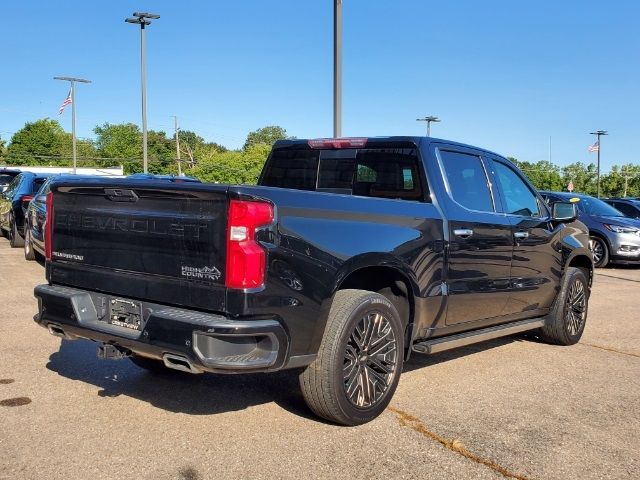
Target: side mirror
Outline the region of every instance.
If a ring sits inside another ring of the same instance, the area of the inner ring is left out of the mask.
[[[577,211],[575,203],[565,202],[557,202],[552,205],[552,220],[556,222],[563,223],[569,223],[575,221],[577,217]]]
[[[47,196],[43,194],[44,195],[39,195],[36,197],[36,201],[40,203],[44,203],[46,202],[46,198]]]

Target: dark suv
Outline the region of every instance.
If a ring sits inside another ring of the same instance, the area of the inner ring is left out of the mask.
[[[23,237],[25,213],[29,203],[49,175],[30,172],[22,172],[13,179],[4,192],[0,193],[0,231],[3,235],[7,235],[12,247],[22,247],[24,241]]]
[[[604,199],[604,201],[618,210],[628,217],[636,219],[640,219],[640,200],[632,198],[612,198],[610,199]]]
[[[601,200],[591,196],[564,192],[551,192],[541,191],[540,193],[548,203],[559,202],[566,202],[572,199],[578,199],[577,203],[578,217],[588,228],[590,237],[589,244],[593,254],[594,266],[599,267],[605,267],[609,262],[624,263],[634,263],[640,261],[640,220],[628,218],[620,211]]]

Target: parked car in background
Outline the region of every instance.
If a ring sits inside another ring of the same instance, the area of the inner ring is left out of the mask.
[[[4,168],[0,168],[0,193],[4,192],[8,186],[15,177],[21,173],[21,171],[16,169]]]
[[[46,179],[29,203],[25,213],[24,232],[24,252],[26,260],[36,260],[38,256],[44,257],[45,253],[45,241],[44,230],[46,218],[46,196],[50,189],[50,184],[52,180],[59,177],[61,175],[54,175]]]
[[[612,198],[610,199],[604,199],[604,201],[618,210],[628,217],[636,219],[640,219],[640,200],[633,198]]]
[[[593,254],[594,263],[595,267],[605,267],[609,262],[624,263],[640,262],[640,220],[628,218],[620,211],[603,201],[592,196],[562,192],[554,192],[543,191],[539,192],[549,204],[557,202],[566,202],[572,199],[577,199],[578,218],[589,228],[590,239],[589,244]]]
[[[22,247],[24,244],[23,234],[25,213],[29,203],[35,194],[50,175],[38,174],[30,172],[22,172],[13,179],[4,192],[0,193],[0,232],[8,237],[12,247]]]

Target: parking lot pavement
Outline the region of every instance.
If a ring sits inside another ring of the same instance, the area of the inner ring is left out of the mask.
[[[640,478],[640,329],[636,313],[640,304],[640,268],[604,269],[596,274],[586,332],[581,343],[572,347],[549,346],[524,337],[511,337],[432,356],[414,356],[406,367],[390,409],[372,423],[356,428],[336,427],[311,417],[298,391],[295,372],[238,376],[172,374],[157,376],[138,369],[128,361],[106,362],[95,359],[95,345],[86,341],[68,342],[50,335],[31,320],[36,308],[32,293],[33,286],[43,281],[43,268],[35,262],[24,262],[21,249],[10,249],[5,239],[0,239],[0,437],[0,479],[111,479],[115,477],[192,480],[231,478],[512,478],[543,479]]]

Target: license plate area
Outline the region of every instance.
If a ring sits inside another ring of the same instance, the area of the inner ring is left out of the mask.
[[[109,303],[109,310],[108,323],[133,330],[142,331],[142,307],[140,303],[128,300],[120,299],[111,299]]]

